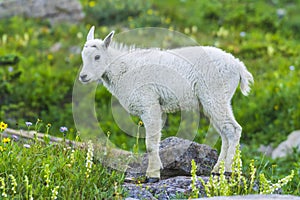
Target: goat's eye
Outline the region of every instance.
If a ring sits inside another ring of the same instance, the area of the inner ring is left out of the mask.
[[[100,59],[100,55],[96,55],[95,58],[95,60],[99,60]]]

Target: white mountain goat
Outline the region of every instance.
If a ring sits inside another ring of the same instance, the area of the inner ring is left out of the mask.
[[[225,171],[230,172],[234,154],[240,139],[242,129],[235,119],[231,107],[231,99],[237,87],[240,83],[241,92],[246,96],[250,90],[249,84],[253,82],[253,78],[250,72],[248,72],[244,64],[230,54],[213,47],[198,46],[192,47],[186,47],[169,50],[149,49],[138,49],[131,47],[122,47],[111,42],[114,34],[112,31],[104,40],[94,39],[94,27],[92,27],[87,36],[87,40],[83,48],[82,53],[83,66],[78,79],[83,83],[88,83],[94,81],[99,81],[118,99],[120,103],[128,112],[141,118],[144,124],[146,131],[146,145],[149,156],[148,168],[146,174],[148,182],[154,182],[159,180],[160,176],[161,161],[159,155],[159,143],[161,138],[162,120],[162,114],[187,109],[199,108],[198,102],[200,102],[206,114],[209,118],[214,127],[220,135],[222,140],[222,147],[218,161],[214,167],[213,171],[218,172],[221,160],[225,162]]]

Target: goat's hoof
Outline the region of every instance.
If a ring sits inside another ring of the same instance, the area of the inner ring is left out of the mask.
[[[140,178],[132,177],[126,177],[124,180],[124,182],[129,183],[139,184],[148,183],[155,183],[159,181],[161,179],[157,177],[138,177]]]
[[[124,180],[124,182],[129,183],[137,183],[138,181],[133,177],[126,177]]]
[[[146,177],[145,183],[155,183],[159,181],[160,179],[156,177]]]
[[[216,172],[211,172],[211,175],[216,176],[220,176],[220,173]]]
[[[224,175],[229,177],[230,176],[232,175],[232,172],[225,172]],[[215,172],[210,173],[214,176],[220,176],[220,173],[216,172]]]

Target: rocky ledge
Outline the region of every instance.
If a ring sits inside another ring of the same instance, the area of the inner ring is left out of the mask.
[[[126,200],[158,200],[181,199],[188,199],[192,191],[190,184],[191,184],[191,177],[185,176],[177,176],[179,177],[174,177],[163,180],[156,183],[137,184],[129,183],[124,183],[123,186],[128,192],[128,196],[127,196]],[[206,197],[204,189],[201,183],[197,180],[196,186],[199,190],[199,194],[200,200],[274,200],[300,200],[300,197],[296,196],[275,194],[269,195],[242,195],[232,196],[210,197],[211,198]],[[208,177],[200,176],[205,182],[208,181]]]
[[[135,184],[131,183],[124,183],[123,188],[127,189],[129,198],[138,199],[156,200],[157,199],[165,200],[172,199],[185,199],[190,195],[191,191],[192,191],[190,186],[191,184],[191,177],[187,176],[176,176],[178,177],[174,177],[162,180],[156,183]],[[197,182],[197,188],[200,188],[200,194],[204,196],[204,190],[200,182]],[[202,177],[205,181],[209,178],[206,177]]]
[[[218,157],[216,150],[213,149],[207,145],[197,143],[175,137],[171,137],[162,141],[160,145],[160,155],[162,162],[164,168],[161,171],[162,180],[155,183],[141,183],[137,181],[134,183],[126,182],[122,185],[128,192],[127,200],[137,200],[141,199],[152,200],[187,199],[190,195],[192,191],[191,184],[191,178],[190,174],[191,168],[191,160],[194,159],[197,164],[197,170],[196,174],[206,182],[209,178],[212,168],[216,162]],[[273,199],[282,200],[300,200],[300,197],[274,194],[275,195],[249,195],[241,196],[219,197],[214,197],[208,199],[210,200],[269,200]],[[130,163],[127,169],[127,176],[130,180],[145,175],[147,164],[147,153],[138,159]],[[207,199],[204,189],[201,183],[197,179],[196,186],[199,190],[199,196],[203,199]]]
[[[217,151],[206,145],[175,137],[170,137],[160,142],[160,156],[163,167],[161,170],[161,178],[163,179],[156,183],[131,183],[125,182],[123,186],[127,189],[130,198],[139,199],[172,199],[185,198],[189,196],[191,192],[191,176],[190,178],[191,170],[191,160],[194,159],[197,164],[197,170],[196,174],[205,180],[209,179],[207,177],[211,172],[213,167],[217,161],[218,157]],[[148,157],[146,153],[138,159],[130,163],[127,172],[127,178],[130,180],[145,175],[148,163]],[[197,187],[200,188],[200,193],[204,196],[204,190],[200,182],[197,182]]]
[[[161,170],[161,178],[165,179],[176,176],[189,176],[191,173],[191,160],[194,159],[197,165],[197,175],[210,175],[213,167],[216,164],[218,157],[217,151],[213,149],[209,146],[204,144],[200,144],[191,141],[176,137],[169,137],[161,142],[159,152],[163,167]],[[149,155],[145,154],[130,163],[127,171],[128,176],[136,176],[145,175],[148,163],[148,156]]]

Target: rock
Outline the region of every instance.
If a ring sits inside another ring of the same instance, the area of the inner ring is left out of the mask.
[[[161,200],[174,199],[185,199],[190,195],[191,191],[192,191],[190,186],[191,182],[191,177],[185,176],[179,176],[177,177],[173,177],[168,179],[162,180],[156,183],[137,184],[129,183],[125,183],[124,182],[123,187],[128,190],[128,198],[139,199],[150,199],[154,200],[157,199]],[[196,184],[198,189],[199,187],[200,189],[200,195],[204,195],[205,194],[204,189],[199,181],[198,180]],[[209,179],[206,177],[201,177],[206,181]]]
[[[284,141],[278,145],[278,147],[274,149],[274,150],[272,153],[272,157],[273,159],[283,157],[288,155],[289,154],[293,153],[293,148],[297,148],[299,152],[300,150],[300,130],[296,130],[298,131],[293,131],[288,137],[286,141]]]
[[[56,42],[55,44],[51,46],[49,50],[50,50],[50,52],[54,53],[59,51],[62,47],[62,43],[60,42]]]
[[[273,149],[271,145],[266,145],[268,146],[264,145],[260,145],[258,149],[258,152],[260,152],[267,156],[271,156],[273,151]]]
[[[191,177],[185,176],[179,176],[177,177],[173,177],[168,179],[162,180],[156,183],[146,183],[142,184],[124,183],[123,186],[128,193],[127,194],[126,200],[134,200],[145,199],[154,200],[158,199],[158,200],[181,199],[188,199],[191,194],[192,190],[190,185],[191,183]],[[277,194],[267,195],[253,195],[231,196],[222,196],[206,198],[205,190],[199,180],[198,182],[197,180],[196,185],[199,191],[199,200],[271,200],[275,199],[280,200],[300,200],[300,197],[289,195],[281,195]],[[204,176],[200,176],[206,183],[209,178]]]
[[[0,1],[0,19],[15,16],[15,15],[29,18],[33,18],[48,19],[51,24],[59,22],[77,22],[83,19],[84,15],[81,4],[78,0],[50,0],[52,1],[46,0],[15,0],[11,1]]]
[[[171,177],[178,176],[186,176],[190,175],[191,167],[191,160],[194,159],[197,165],[197,175],[208,175],[212,172],[213,167],[217,161],[218,157],[217,151],[213,149],[207,145],[194,142],[180,138],[174,137],[170,137],[160,142],[160,157],[163,165],[163,169],[161,169],[161,178],[164,179]],[[129,167],[126,172],[131,176],[137,176],[145,174],[147,168],[148,162],[148,158],[147,154],[145,154],[138,159],[129,163]]]
[[[218,197],[202,198],[198,200],[274,200],[272,199],[279,200],[300,200],[300,197],[289,195],[280,195],[275,194],[271,195],[248,195],[238,196]]]

